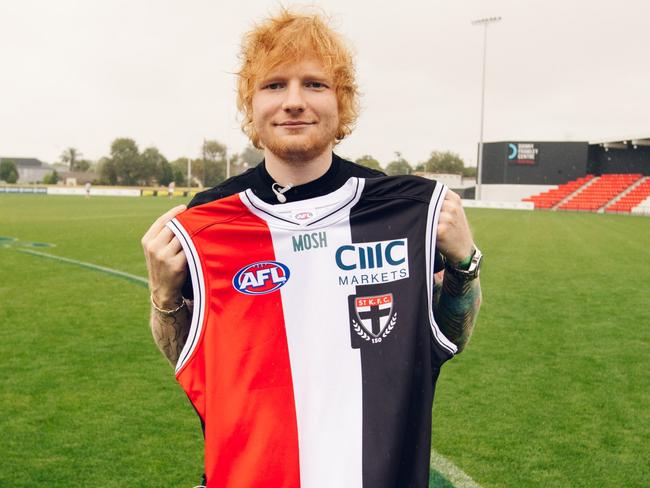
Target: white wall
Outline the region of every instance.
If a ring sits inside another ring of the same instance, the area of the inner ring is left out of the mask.
[[[17,166],[18,173],[18,177],[17,184],[25,184],[41,182],[47,174],[53,173],[53,170],[49,168],[41,167]]]
[[[534,205],[532,202],[528,202],[488,201],[466,200],[462,200],[463,207],[468,208],[493,208],[500,209],[523,210],[534,210]]]
[[[483,184],[481,190],[482,201],[491,201],[504,202],[508,201],[513,202],[518,202],[527,197],[538,194],[549,189],[558,187],[555,185],[518,185],[496,184]]]
[[[437,173],[415,172],[414,174],[429,179],[435,180],[444,184],[450,188],[455,189],[468,188],[476,185],[476,179],[472,177],[463,177],[462,175],[454,174]]]
[[[646,199],[639,203],[636,207],[632,208],[631,212],[632,214],[645,215],[650,215],[650,197],[647,197]]]

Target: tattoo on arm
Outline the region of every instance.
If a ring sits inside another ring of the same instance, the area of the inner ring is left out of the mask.
[[[443,334],[457,346],[460,353],[469,341],[475,325],[481,302],[481,290],[479,278],[469,281],[450,273],[444,273],[443,283],[437,282],[434,286],[434,316]]]
[[[165,315],[158,312],[152,307],[151,312],[150,324],[154,340],[159,349],[172,365],[175,366],[188,336],[190,324],[192,306],[193,302],[186,300],[186,306],[173,315]]]

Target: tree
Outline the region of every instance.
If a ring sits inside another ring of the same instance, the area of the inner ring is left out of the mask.
[[[202,147],[202,152],[205,159],[216,161],[225,157],[227,147],[215,140],[205,140]]]
[[[249,144],[240,155],[240,159],[246,166],[246,168],[255,166],[259,163],[264,159],[264,155],[263,151],[259,150],[253,146]]]
[[[166,186],[173,180],[173,172],[171,166],[164,156],[159,151],[156,147],[149,147],[144,150],[140,157],[140,169],[139,182],[142,184],[147,185],[151,184],[154,179],[161,185]]]
[[[464,162],[458,154],[447,151],[432,151],[428,160],[416,166],[416,171],[420,171],[433,173],[463,174]]]
[[[144,173],[141,168],[141,161],[139,151],[135,141],[129,138],[119,138],[114,140],[111,146],[111,159],[114,165],[114,170],[117,177],[117,182],[126,185],[136,185]]]
[[[202,146],[202,152],[203,158],[192,162],[192,174],[198,176],[204,186],[214,186],[226,179],[226,146],[215,140],[205,140]]]
[[[75,147],[69,147],[63,151],[60,157],[61,161],[69,166],[69,171],[84,171],[83,169],[79,169],[78,165],[81,160],[82,155]]]
[[[48,174],[44,176],[43,181],[44,184],[56,184],[59,180],[59,176],[56,170],[52,171],[54,172]]]
[[[477,178],[477,167],[464,167],[462,173],[463,177]]]
[[[0,181],[4,181],[8,183],[12,184],[17,182],[19,176],[17,168],[14,160],[4,159],[0,161]]]
[[[104,184],[108,184],[113,185],[117,184],[118,180],[116,165],[112,159],[107,157],[105,157],[100,160],[98,164],[99,168],[100,182]]]
[[[174,174],[170,164],[165,158],[159,164],[158,169],[158,173],[157,177],[159,184],[165,186],[169,184],[170,182],[175,181]]]
[[[395,153],[396,159],[387,164],[386,169],[386,174],[390,176],[401,175],[408,175],[412,172],[412,168],[408,162],[404,159],[399,151]]]
[[[233,154],[229,156],[230,166],[230,176],[235,176],[244,172],[250,168],[258,165],[264,158],[264,153],[250,144],[239,154]]]
[[[354,161],[357,163],[366,167],[380,171],[384,171],[383,170],[380,164],[376,159],[369,155],[364,155]]]
[[[187,178],[187,174],[189,158],[182,157],[175,160],[170,163],[173,171],[174,179],[177,185],[181,185],[190,186],[190,182]],[[193,173],[197,170],[192,167],[192,171]]]
[[[76,160],[74,171],[78,171],[83,172],[89,171],[92,165],[92,161],[85,159],[81,159],[77,161]]]
[[[185,184],[186,180],[186,178],[184,172],[176,168],[172,168],[173,180],[176,184],[180,186]]]

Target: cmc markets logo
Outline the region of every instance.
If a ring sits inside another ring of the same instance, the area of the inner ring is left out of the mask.
[[[385,283],[402,279],[408,278],[408,240],[406,238],[393,240],[342,245],[335,251],[335,261],[337,266],[341,271],[339,278],[339,285],[359,285]]]
[[[290,276],[290,269],[285,265],[275,261],[262,261],[250,264],[240,269],[234,276],[232,282],[234,288],[241,293],[249,295],[258,295],[270,293],[282,287],[288,280]]]

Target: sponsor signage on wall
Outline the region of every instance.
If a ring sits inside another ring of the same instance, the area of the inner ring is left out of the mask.
[[[43,187],[29,187],[7,186],[0,186],[0,193],[24,193],[35,194],[33,193],[43,194],[47,193],[47,188]]]
[[[533,165],[537,164],[539,151],[538,145],[534,143],[508,143],[508,152],[507,159],[510,164],[529,165]]]
[[[122,188],[91,188],[90,193],[91,196],[118,196],[139,197],[142,191],[138,188],[134,189]],[[47,195],[85,195],[86,191],[84,187],[60,187],[47,187]]]

